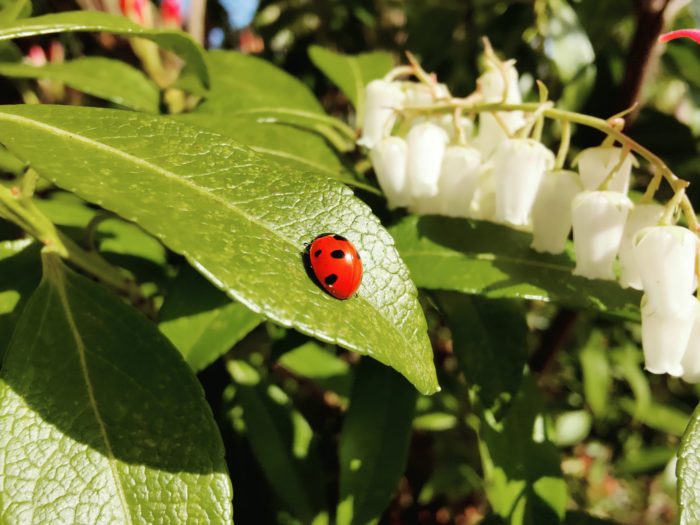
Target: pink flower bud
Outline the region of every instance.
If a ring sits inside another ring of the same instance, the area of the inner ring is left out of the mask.
[[[180,0],[163,0],[160,7],[161,15],[161,20],[166,27],[180,27],[182,24],[182,20]]]
[[[26,60],[31,65],[39,67],[44,66],[47,62],[47,58],[43,48],[38,45],[34,45],[30,47],[27,55]]]

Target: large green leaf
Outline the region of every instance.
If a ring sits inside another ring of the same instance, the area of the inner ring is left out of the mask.
[[[639,320],[640,292],[621,289],[617,283],[587,279],[572,275],[574,261],[571,253],[559,255],[540,254],[530,249],[531,235],[492,223],[434,216],[417,217],[411,215],[390,229],[402,257],[411,270],[411,275],[418,286],[430,289],[452,290],[495,298],[520,298],[550,301],[581,308],[595,309],[628,319]]]
[[[39,249],[37,244],[26,240],[0,242],[0,363],[15,325],[25,303],[34,289],[39,284],[40,276]]]
[[[350,406],[344,421],[340,441],[340,501],[337,514],[337,523],[343,525],[375,523],[380,518],[398,485],[406,464],[411,433],[411,427],[416,405],[416,393],[405,380],[390,369],[368,360],[363,360],[359,365],[352,391]]]
[[[29,161],[47,179],[134,222],[161,239],[171,249],[186,256],[192,265],[231,297],[272,320],[318,338],[374,357],[404,374],[421,392],[430,393],[438,389],[426,324],[413,283],[387,232],[362,202],[352,196],[352,191],[335,181],[311,178],[290,168],[285,170],[223,136],[168,119],[124,111],[44,105],[0,107],[0,141],[21,159]],[[357,295],[348,301],[337,301],[320,289],[309,276],[302,257],[306,243],[325,231],[345,235],[360,251],[364,267],[363,283]]]
[[[0,0],[0,25],[10,23],[18,18],[26,17],[31,15],[32,5],[30,0]]]
[[[343,166],[334,150],[321,135],[308,127],[316,125],[313,120],[296,118],[292,113],[300,111],[311,116],[325,116],[322,107],[307,87],[297,79],[262,59],[230,51],[214,51],[207,54],[212,76],[212,87],[207,100],[192,113],[179,115],[178,118],[229,136],[261,153],[286,165],[340,179],[347,183],[356,183],[351,174]]]
[[[0,76],[15,78],[49,79],[60,81],[73,88],[96,97],[105,99],[125,107],[146,112],[157,113],[159,109],[159,92],[156,86],[138,70],[120,61],[98,57],[84,57],[62,63],[50,63],[40,67],[22,63],[0,63]]]
[[[256,370],[243,361],[231,361],[228,366],[236,385],[236,396],[234,400],[242,410],[242,418],[250,445],[256,458],[268,481],[284,504],[302,523],[311,523],[323,506],[323,490],[322,481],[317,468],[319,463],[318,452],[313,441],[313,431],[304,417],[292,406],[291,401],[282,390],[259,376]]]
[[[185,32],[161,29],[150,29],[136,24],[123,17],[95,11],[72,11],[18,20],[7,27],[0,27],[0,41],[4,40],[65,32],[106,32],[149,39],[155,42],[160,46],[179,55],[186,62],[181,75],[181,82],[185,82],[192,92],[204,95],[209,87],[209,74],[203,51],[199,45]]]
[[[203,369],[230,349],[261,322],[261,317],[239,303],[234,303],[222,292],[211,285],[200,275],[187,266],[181,269],[177,277],[168,288],[160,314],[159,328],[181,352],[192,369],[197,372]]]
[[[180,356],[151,323],[104,288],[66,269],[56,255],[44,255],[44,279],[22,313],[0,375],[0,458],[0,519],[6,523],[151,523],[155,521],[224,523],[232,521],[231,486],[226,472],[223,445],[199,383]]]
[[[308,50],[309,56],[314,64],[346,95],[357,111],[358,115],[363,115],[364,107],[365,86],[372,80],[382,77],[391,70],[394,64],[394,58],[387,52],[377,51],[355,55],[346,55],[329,50],[313,44]]]
[[[452,334],[454,352],[470,388],[478,398],[480,406],[492,412],[499,412],[510,402],[519,388],[528,357],[527,344],[527,326],[523,309],[511,300],[500,299],[496,300],[445,292],[438,295],[438,303],[442,312],[446,315]]]
[[[678,496],[680,511],[679,516],[681,525],[692,525],[700,522],[700,404],[693,414],[684,434],[678,453],[677,473],[678,477]]]

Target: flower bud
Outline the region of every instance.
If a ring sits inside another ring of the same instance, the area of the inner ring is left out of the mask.
[[[402,106],[405,96],[398,84],[381,80],[373,80],[366,86],[365,97],[365,110],[362,120],[363,124],[362,135],[357,143],[371,149],[386,135],[390,132],[396,119],[395,109]]]
[[[471,204],[475,189],[479,181],[481,160],[481,156],[477,150],[471,147],[454,145],[446,148],[441,168],[437,196],[421,199],[414,203],[414,211],[421,214],[440,214],[453,217],[469,217]]]
[[[425,122],[412,127],[407,136],[407,182],[410,194],[414,200],[435,196],[438,191],[438,183],[444,154],[448,139],[447,135],[441,127],[430,122]]]
[[[447,98],[450,96],[449,90],[445,84],[439,83],[432,86],[423,83],[413,82],[403,82],[399,84],[405,95],[404,103],[409,106],[427,106],[431,104],[436,100]]]
[[[700,301],[695,299],[694,319],[687,346],[682,359],[681,364],[683,368],[683,380],[689,383],[696,383],[700,382]]]
[[[574,198],[571,206],[574,246],[576,257],[576,266],[573,273],[591,279],[600,279],[615,280],[613,266],[620,244],[626,218],[633,205],[629,198],[622,193],[610,191],[584,191]]]
[[[33,66],[40,67],[46,65],[47,59],[44,49],[38,45],[32,45],[29,50],[25,60],[27,63]]]
[[[477,85],[486,103],[493,103],[504,102],[512,104],[518,104],[522,102],[522,96],[520,92],[518,80],[518,73],[513,61],[510,61],[502,64],[503,70],[495,67],[489,67],[477,80]]]
[[[162,23],[165,27],[178,28],[182,26],[182,17],[180,0],[162,0],[160,6]]]
[[[532,248],[539,252],[547,252],[555,254],[563,252],[572,226],[571,213],[571,204],[573,200],[582,190],[580,178],[577,173],[567,170],[546,171],[532,209],[533,237]]]
[[[676,377],[683,375],[682,361],[688,345],[696,314],[696,300],[692,295],[679,298],[679,309],[671,313],[664,312],[655,307],[645,294],[642,299],[641,305],[642,321],[642,343],[645,360],[645,367],[649,372],[657,374],[667,373]]]
[[[489,161],[481,165],[478,171],[478,181],[471,204],[470,216],[479,220],[494,221],[496,201],[495,194],[495,186],[493,174],[493,164]]]
[[[584,149],[577,157],[578,167],[584,189],[594,191],[598,190],[613,169],[620,163],[622,148],[601,146]],[[610,180],[607,190],[620,192],[626,194],[629,187],[633,156],[627,153],[622,163]]]
[[[656,226],[643,229],[635,235],[633,251],[643,288],[650,304],[665,314],[673,313],[683,306],[682,300],[693,293],[695,286],[695,265],[697,249],[697,237],[689,229],[679,226]]]
[[[527,226],[530,221],[530,213],[542,179],[546,170],[551,169],[554,163],[554,154],[540,143],[530,139],[509,139],[501,143],[493,157],[493,169],[496,192],[496,221],[515,226]]]
[[[409,205],[409,197],[406,184],[406,168],[407,148],[406,141],[399,137],[389,137],[380,141],[370,152],[370,158],[379,183],[387,199],[389,208],[403,207]]]
[[[657,225],[663,213],[664,209],[661,205],[654,203],[648,204],[637,204],[630,212],[627,218],[619,250],[620,274],[620,284],[624,287],[630,287],[638,290],[642,290],[642,283],[633,250],[633,240],[635,235],[644,228]]]

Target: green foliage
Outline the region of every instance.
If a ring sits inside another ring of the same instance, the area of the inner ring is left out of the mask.
[[[366,359],[359,366],[353,387],[349,410],[346,415],[340,439],[340,501],[337,512],[337,521],[339,525],[376,523],[384,510],[405,468],[416,396],[415,392],[406,381],[391,370]]]
[[[0,378],[0,438],[4,452],[2,464],[3,491],[0,497],[0,514],[5,522],[47,522],[59,519],[66,522],[118,522],[147,523],[162,519],[191,521],[226,522],[231,520],[231,489],[223,457],[222,443],[199,385],[175,349],[160,335],[154,326],[103,288],[65,268],[56,254],[45,254],[43,281],[24,309],[7,352]]]
[[[94,96],[134,110],[155,113],[159,111],[159,93],[156,85],[137,69],[115,60],[93,57],[86,57],[63,63],[49,64],[40,67],[19,63],[0,63],[0,76],[11,78],[23,78],[46,79],[64,82],[66,85]]]
[[[700,502],[698,495],[700,484],[700,469],[698,447],[700,447],[700,411],[696,409],[691,418],[683,437],[678,453],[678,462],[677,466],[680,513],[680,524],[685,525],[696,523],[700,520]]]
[[[132,113],[88,108],[5,106],[0,111],[0,139],[22,159],[31,159],[33,166],[47,178],[84,198],[132,220],[162,240],[171,249],[186,256],[196,268],[230,296],[272,320],[361,353],[367,353],[402,372],[423,392],[435,392],[437,385],[422,314],[408,273],[376,218],[342,186],[331,181],[314,180],[292,170],[285,172],[251,151],[226,137],[174,121]],[[331,231],[347,236],[365,256],[363,286],[355,300],[344,303],[329,297],[308,277],[303,262],[304,245],[323,232]],[[83,172],[82,165],[92,166],[92,171]],[[158,140],[162,136],[172,137],[166,142]],[[229,237],[231,231],[237,232],[237,238]]]
[[[149,29],[135,24],[122,17],[114,16],[99,12],[74,11],[41,16],[19,20],[8,26],[0,27],[0,41],[25,37],[67,32],[104,31],[127,36],[136,36],[150,40],[182,57],[186,62],[179,81],[180,85],[197,94],[205,94],[209,86],[209,74],[203,51],[188,34],[177,31]]]

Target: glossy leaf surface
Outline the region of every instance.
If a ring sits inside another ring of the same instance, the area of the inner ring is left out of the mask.
[[[7,106],[0,108],[0,142],[55,183],[134,222],[162,240],[172,250],[186,256],[192,265],[231,297],[272,320],[318,338],[374,357],[403,373],[421,392],[430,393],[438,388],[425,321],[412,281],[388,234],[366,205],[353,197],[351,191],[337,182],[310,178],[291,169],[285,170],[226,137],[168,119],[122,111],[52,106]],[[337,301],[320,289],[309,276],[302,256],[307,243],[325,231],[343,234],[356,246],[363,260],[364,278],[358,294],[349,301]]]

